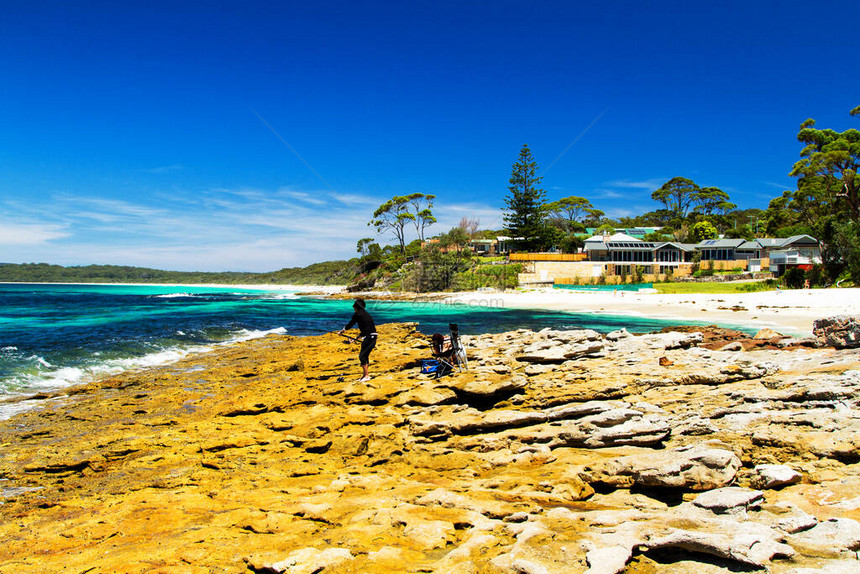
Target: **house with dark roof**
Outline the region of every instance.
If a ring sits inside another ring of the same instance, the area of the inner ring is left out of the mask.
[[[733,239],[718,239],[701,241],[695,248],[701,253],[701,261],[747,261],[749,271],[765,265],[778,277],[788,268],[797,266],[809,270],[814,264],[821,263],[821,253],[819,241],[808,235],[798,235],[787,238],[758,238],[753,240]]]
[[[808,235],[797,235],[785,239],[779,244],[768,249],[767,254],[769,261],[769,270],[779,277],[789,268],[796,267],[809,271],[813,265],[822,263],[820,244],[816,239]]]
[[[702,265],[715,270],[741,270],[748,272],[770,271],[779,276],[788,268],[796,266],[806,269],[822,261],[818,241],[807,235],[786,238],[732,239],[713,239],[694,244],[675,242],[647,242],[623,233],[617,233],[611,236],[597,235],[585,240],[582,254],[542,254],[526,253],[516,254],[518,261],[528,262],[529,271],[524,274],[536,282],[545,283],[562,278],[566,279],[629,276],[639,273],[643,275],[688,275],[692,272],[694,256],[698,252]]]
[[[612,274],[619,275],[632,274],[635,268],[642,267],[643,273],[654,274],[674,273],[681,265],[691,263],[695,245],[675,242],[647,242],[622,233],[617,233],[611,236],[595,236],[585,241],[584,250],[588,255],[590,261],[612,264]]]

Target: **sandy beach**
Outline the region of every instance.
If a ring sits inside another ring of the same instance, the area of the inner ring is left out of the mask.
[[[478,306],[485,306],[638,315],[666,319],[679,318],[705,321],[749,328],[770,328],[783,334],[800,337],[811,336],[815,319],[842,314],[860,315],[860,289],[815,289],[770,291],[738,294],[665,294],[637,292],[611,292],[607,293],[581,292],[557,289],[537,289],[524,291],[486,292],[472,292],[452,294],[446,301]]]

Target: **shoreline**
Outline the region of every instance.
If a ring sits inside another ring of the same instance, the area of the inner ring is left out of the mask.
[[[523,291],[473,292],[451,293],[444,301],[479,306],[497,306],[515,308],[644,316],[667,320],[680,319],[710,322],[722,326],[740,326],[772,329],[786,335],[808,337],[812,335],[813,322],[817,319],[843,314],[860,315],[860,288],[845,289],[813,289],[757,292],[738,294],[669,294],[629,292],[601,293],[546,289]]]
[[[347,286],[335,285],[313,285],[291,284],[228,284],[206,283],[197,284],[191,283],[88,283],[62,282],[4,282],[0,281],[0,285],[61,285],[84,286],[123,286],[146,287],[189,287],[218,288],[231,289],[229,288],[256,290],[295,291],[311,290],[321,292],[340,292]]]
[[[262,291],[292,291],[305,297],[342,298],[364,297],[368,299],[437,301],[446,304],[463,304],[472,306],[572,312],[644,317],[665,320],[700,321],[725,327],[739,327],[749,329],[772,329],[786,335],[803,338],[812,336],[813,320],[841,314],[860,315],[860,288],[783,290],[725,294],[669,294],[622,291],[612,292],[593,292],[545,288],[524,290],[411,293],[380,291],[347,292],[344,285],[243,284],[83,283],[28,283],[36,285],[70,285],[242,289]],[[0,282],[9,285],[25,283]]]

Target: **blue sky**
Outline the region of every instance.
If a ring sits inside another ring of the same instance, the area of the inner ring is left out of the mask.
[[[542,170],[549,199],[581,195],[611,216],[635,215],[658,208],[650,193],[674,175],[724,189],[740,207],[766,207],[769,200],[795,184],[787,175],[801,148],[795,137],[800,123],[808,117],[839,131],[860,125],[847,112],[860,103],[858,1],[793,2],[571,2],[563,1],[269,2],[70,2],[6,0],[0,4],[0,262],[46,262],[66,265],[123,264],[178,270],[264,271],[353,256],[357,239],[376,234],[366,224],[375,208],[390,197],[417,191],[437,195],[435,234],[447,230],[465,216],[479,218],[482,228],[499,228],[510,168],[526,142]]]

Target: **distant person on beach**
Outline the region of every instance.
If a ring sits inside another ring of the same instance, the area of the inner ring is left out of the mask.
[[[353,305],[354,313],[352,317],[345,327],[340,332],[342,333],[357,324],[361,338],[361,347],[359,353],[359,361],[363,371],[363,376],[358,382],[366,382],[370,380],[369,371],[369,355],[375,346],[377,339],[377,335],[374,321],[365,309],[366,305],[362,298],[357,298]]]

